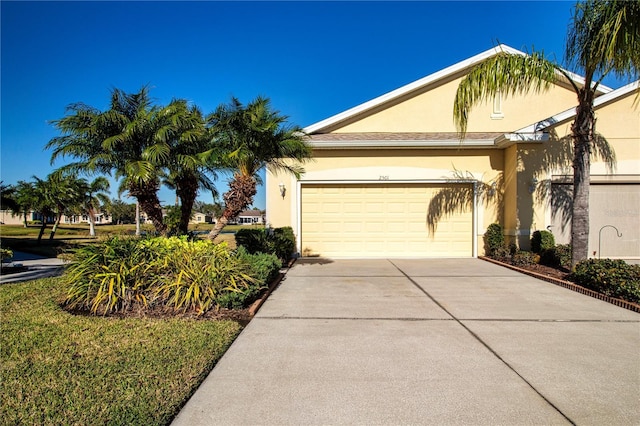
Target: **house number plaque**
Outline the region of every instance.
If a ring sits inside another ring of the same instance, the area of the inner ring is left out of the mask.
[[[389,180],[389,176],[387,175],[380,175],[379,178],[379,180],[383,181],[387,181]]]

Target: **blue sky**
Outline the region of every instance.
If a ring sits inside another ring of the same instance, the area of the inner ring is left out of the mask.
[[[65,160],[50,165],[50,154],[43,146],[58,133],[48,122],[63,117],[67,105],[80,101],[105,110],[112,87],[132,92],[149,83],[152,95],[160,105],[174,98],[187,98],[207,113],[234,95],[246,103],[260,94],[271,98],[273,106],[303,128],[490,48],[500,42],[522,50],[539,49],[561,61],[573,2],[560,1],[384,2],[266,2],[21,2],[1,1],[1,143],[0,178],[8,185],[35,175],[43,178]],[[163,203],[172,203],[175,196],[164,188],[159,195]],[[264,190],[260,190],[253,205],[265,208]],[[217,188],[224,193],[227,176],[220,176]],[[211,194],[202,194],[200,200],[211,202]],[[612,87],[621,86],[614,81],[604,81]]]

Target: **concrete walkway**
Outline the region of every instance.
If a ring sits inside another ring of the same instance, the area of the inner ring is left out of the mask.
[[[587,425],[640,425],[638,394],[640,390],[640,315],[603,302],[477,259],[430,259],[426,260],[374,260],[298,261],[177,417],[173,425],[305,425],[312,424],[543,425],[570,424]]]
[[[64,263],[61,259],[55,258],[49,258],[28,253],[14,251],[14,255],[11,264],[16,266],[20,264],[28,269],[23,272],[0,275],[0,284],[14,282],[19,282],[48,277],[60,275],[62,273]]]

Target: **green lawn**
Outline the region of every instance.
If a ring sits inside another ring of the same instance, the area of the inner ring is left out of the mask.
[[[135,225],[98,225],[96,228],[97,238],[89,238],[89,226],[85,224],[77,224],[75,225],[61,225],[58,229],[53,240],[49,240],[52,225],[49,225],[40,243],[36,242],[39,231],[39,226],[33,225],[25,228],[21,225],[0,225],[0,237],[2,241],[2,246],[15,250],[51,257],[56,257],[64,250],[82,244],[90,243],[98,238],[116,235],[133,235],[135,231]],[[223,229],[225,233],[218,236],[215,241],[219,242],[226,241],[231,248],[235,248],[235,237],[233,233],[242,228],[257,228],[257,225],[229,225]],[[190,226],[190,231],[208,231],[214,226],[210,224],[195,224]],[[154,228],[150,225],[143,225],[141,230],[151,233]],[[205,238],[205,234],[200,237]]]
[[[162,425],[170,422],[241,330],[241,326],[231,321],[172,319],[122,319],[71,315],[57,305],[63,296],[58,277],[15,284],[3,284],[0,290],[0,424],[83,424]]]

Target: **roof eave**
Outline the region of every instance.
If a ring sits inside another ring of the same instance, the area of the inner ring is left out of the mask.
[[[310,134],[316,133],[324,129],[328,128],[387,102],[395,99],[422,88],[439,80],[462,71],[475,65],[501,52],[505,52],[511,54],[526,55],[526,53],[503,44],[501,44],[455,64],[387,93],[318,122],[310,125],[303,129],[305,133]],[[584,85],[584,78],[566,70],[565,71],[574,81],[580,85]],[[607,93],[613,90],[600,84],[599,89],[599,93]]]
[[[467,139],[463,141],[457,140],[396,140],[392,141],[388,140],[374,140],[356,141],[352,140],[346,141],[324,141],[310,142],[310,146],[314,149],[387,149],[396,149],[400,148],[404,149],[419,148],[459,149],[460,148],[494,148],[496,147],[493,139]]]

